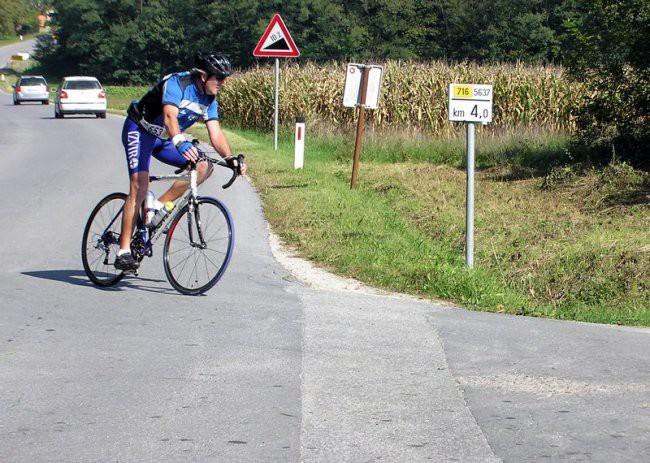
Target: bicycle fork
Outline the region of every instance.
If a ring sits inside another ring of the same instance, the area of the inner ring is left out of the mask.
[[[189,207],[187,216],[188,224],[189,240],[192,247],[198,248],[202,250],[206,248],[207,246],[204,239],[202,231],[200,215],[198,205],[198,203],[195,199],[189,203]],[[193,232],[194,228],[192,225],[192,220],[194,220],[196,231],[200,242],[195,241]]]
[[[195,248],[198,248],[202,250],[206,248],[207,246],[203,237],[202,229],[197,197],[198,197],[197,176],[197,172],[193,169],[190,173],[190,178],[191,198],[188,205],[188,212],[187,216],[188,224],[188,229],[190,245]],[[200,243],[195,241],[192,224],[192,218],[194,218],[194,222],[196,226],[196,230]]]

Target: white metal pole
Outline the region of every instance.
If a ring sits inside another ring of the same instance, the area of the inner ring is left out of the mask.
[[[274,118],[274,150],[278,150],[278,125],[279,103],[279,79],[280,73],[279,64],[279,60],[277,57],[275,60],[275,95]]]
[[[475,124],[470,122],[467,125],[467,172],[466,205],[466,262],[469,268],[473,268],[474,264],[474,179],[475,157]]]

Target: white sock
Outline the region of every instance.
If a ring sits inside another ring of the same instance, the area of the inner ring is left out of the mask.
[[[157,199],[154,199],[154,208],[157,210],[161,210],[163,208],[164,204]]]
[[[131,250],[129,249],[120,249],[117,254],[118,257],[125,254],[130,253],[131,253]]]

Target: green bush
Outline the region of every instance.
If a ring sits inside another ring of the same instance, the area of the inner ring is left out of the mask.
[[[619,158],[646,169],[650,168],[650,158],[647,151],[650,140],[648,125],[650,121],[650,49],[647,45],[647,40],[650,35],[650,3],[646,0],[577,0],[575,10],[566,22],[568,33],[565,39],[565,64],[575,76],[579,76],[590,90],[578,115],[578,133],[582,142],[603,157]]]

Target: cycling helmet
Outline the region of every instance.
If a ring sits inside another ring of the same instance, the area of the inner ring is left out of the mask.
[[[195,58],[195,67],[200,70],[206,72],[209,76],[214,75],[219,79],[226,78],[232,74],[232,66],[228,59],[220,52],[214,52],[198,52]]]

